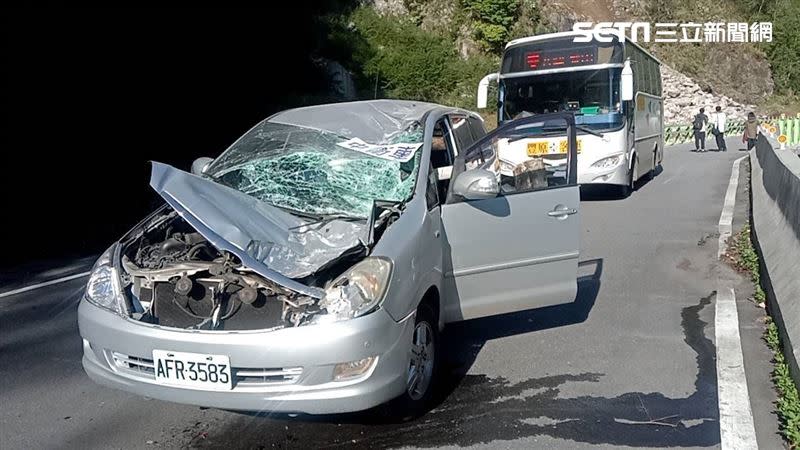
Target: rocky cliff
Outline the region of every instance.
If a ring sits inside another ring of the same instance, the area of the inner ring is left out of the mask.
[[[730,120],[743,120],[749,111],[755,111],[755,106],[737,102],[726,95],[713,94],[703,90],[700,85],[688,77],[672,69],[666,65],[662,65],[662,76],[665,124],[689,123],[695,114],[699,113],[699,108],[704,107],[708,115],[716,106],[720,106]]]

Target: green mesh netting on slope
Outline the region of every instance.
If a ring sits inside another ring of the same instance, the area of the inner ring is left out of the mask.
[[[293,152],[267,159],[261,159],[243,165],[223,176],[225,184],[263,201],[279,206],[315,214],[334,214],[341,213],[363,217],[368,217],[375,199],[398,201],[406,200],[411,196],[421,152],[417,151],[413,159],[405,163],[374,158],[346,150],[332,149],[324,152],[311,150]]]

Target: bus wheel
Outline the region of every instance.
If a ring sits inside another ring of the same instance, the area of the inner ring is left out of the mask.
[[[621,193],[623,198],[626,198],[632,194],[635,189],[635,185],[636,177],[635,177],[637,166],[637,162],[634,158],[628,178],[628,184],[621,187]]]
[[[647,181],[652,181],[655,176],[657,168],[658,163],[657,160],[657,149],[653,154],[653,163],[650,169],[645,176]]]

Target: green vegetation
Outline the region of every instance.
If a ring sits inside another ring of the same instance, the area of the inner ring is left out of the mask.
[[[800,396],[789,371],[789,367],[784,356],[778,329],[774,322],[770,320],[765,333],[764,338],[773,353],[775,367],[772,376],[778,395],[778,399],[776,404],[781,424],[781,433],[788,442],[791,449],[800,448]]]
[[[773,42],[762,44],[770,61],[776,89],[779,93],[792,96],[800,96],[800,14],[800,0],[738,0],[747,17],[751,22],[758,21],[773,22]]]
[[[320,55],[342,63],[354,76],[360,98],[401,98],[428,101],[474,109],[477,84],[483,76],[497,70],[502,48],[509,39],[550,31],[542,21],[536,0],[406,0],[402,3],[409,13],[404,15],[380,15],[370,6],[361,6],[346,14],[329,17],[327,21],[328,40]]]
[[[789,368],[784,355],[778,328],[768,315],[767,329],[764,334],[764,339],[771,350],[773,354],[774,369],[772,373],[772,378],[778,397],[776,404],[777,413],[780,420],[780,431],[789,444],[790,448],[800,448],[800,398],[797,387],[790,375]],[[754,300],[761,305],[766,300],[761,284],[759,272],[759,258],[750,238],[750,226],[748,225],[733,237],[729,244],[727,255],[738,269],[749,273],[755,289]]]
[[[400,98],[443,103],[456,106],[474,108],[476,87],[480,78],[496,69],[500,60],[496,57],[481,54],[465,59],[458,54],[454,40],[451,35],[428,32],[418,26],[412,17],[381,16],[367,6],[357,9],[337,26],[331,36],[334,47],[351,49],[349,54],[341,58],[355,76],[362,98]]]
[[[518,0],[461,0],[461,4],[469,13],[474,21],[476,37],[488,51],[500,52],[508,40],[511,28],[517,16],[520,5]]]
[[[755,291],[753,300],[759,305],[763,305],[765,301],[765,294],[761,286],[759,266],[759,257],[750,239],[751,231],[749,223],[739,232],[735,235],[729,245],[727,253],[738,269],[745,272],[749,273],[754,286]]]

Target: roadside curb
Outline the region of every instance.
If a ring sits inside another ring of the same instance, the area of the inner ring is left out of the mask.
[[[762,279],[769,309],[779,329],[785,355],[793,378],[796,384],[800,383],[800,303],[800,159],[789,150],[774,149],[768,140],[762,135],[758,140],[755,150],[750,153],[751,171],[751,214],[753,242],[762,260],[761,265]]]

